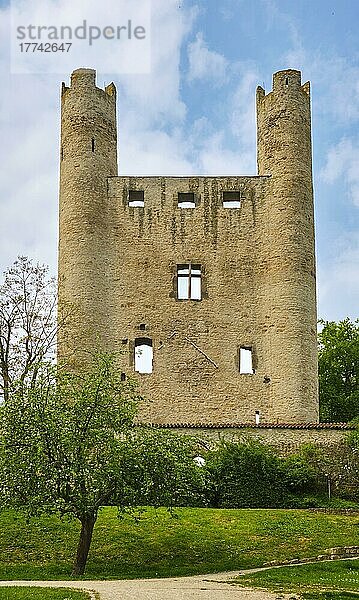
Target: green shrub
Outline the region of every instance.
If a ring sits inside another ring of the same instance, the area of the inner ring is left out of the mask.
[[[281,460],[281,465],[283,476],[283,483],[288,493],[300,494],[307,494],[310,492],[315,492],[318,487],[316,470],[308,463],[304,456],[300,454],[293,454]]]
[[[208,499],[210,506],[224,508],[315,508],[327,505],[322,482],[318,480],[318,471],[306,458],[306,454],[299,453],[284,457],[278,456],[271,447],[256,441],[250,440],[241,443],[222,440],[218,448],[208,453],[206,460]]]
[[[250,507],[255,508],[283,506],[285,493],[281,461],[268,447],[255,441],[250,440],[242,443],[222,441],[217,449],[208,453],[206,465],[209,483],[208,487],[210,504],[215,507],[224,508],[239,508]]]

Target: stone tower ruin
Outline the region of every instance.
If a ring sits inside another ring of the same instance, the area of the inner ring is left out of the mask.
[[[301,84],[301,72],[289,69],[273,75],[273,90],[266,94],[262,86],[257,89],[257,134],[258,176],[127,177],[117,175],[116,87],[112,84],[103,89],[96,87],[95,70],[79,69],[72,74],[70,87],[62,86],[59,269],[59,314],[68,305],[75,306],[78,315],[59,335],[59,355],[62,359],[102,349],[116,353],[123,379],[135,374],[145,399],[141,411],[142,421],[161,424],[309,423],[318,421],[315,263],[309,83]]]

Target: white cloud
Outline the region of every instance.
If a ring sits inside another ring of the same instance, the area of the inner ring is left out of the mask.
[[[11,0],[11,28],[12,70],[16,73],[62,73],[70,72],[80,64],[89,64],[107,73],[145,73],[149,71],[151,63],[151,19],[150,0],[119,0],[115,2],[111,0],[88,0],[76,3],[71,0],[36,0],[32,3],[21,0]],[[65,44],[66,51],[28,52],[20,44],[33,41],[44,44]],[[139,32],[141,39],[136,38]]]
[[[246,174],[255,172],[254,95],[257,76],[250,65],[230,64],[220,55],[207,49],[200,34],[194,43],[202,58],[196,65],[192,63],[196,77],[205,76],[206,68],[217,64],[217,75],[235,74],[234,83],[225,88],[222,95],[224,120],[219,130],[205,115],[191,123],[187,115],[187,108],[181,95],[180,66],[181,51],[194,27],[197,10],[180,8],[175,0],[153,0],[152,36],[153,40],[151,73],[143,75],[124,75],[114,78],[119,91],[119,173],[136,175]],[[11,264],[18,254],[25,254],[50,265],[52,271],[56,272],[60,101],[61,76],[55,75],[11,75],[8,57],[9,10],[2,9],[0,13],[0,68],[3,85],[1,97],[2,109],[1,138],[7,142],[0,147],[2,170],[2,188],[0,198],[0,271]],[[101,57],[98,57],[98,86],[111,81],[101,70]],[[42,0],[33,0],[34,15],[42,4]],[[57,0],[67,6],[69,0]]]
[[[250,67],[240,67],[241,76],[238,84],[231,97],[230,106],[230,113],[231,117],[230,124],[233,133],[244,145],[252,147],[254,153],[255,142],[254,135],[256,130],[255,115],[255,96],[254,92],[260,80],[258,72]]]
[[[196,36],[196,40],[188,45],[188,59],[189,63],[188,78],[190,81],[197,80],[212,80],[217,84],[222,83],[226,78],[228,62],[224,56],[216,52],[209,49],[203,38],[203,35],[200,31]]]
[[[60,108],[60,86],[62,77],[55,75],[14,75],[10,73],[8,32],[10,19],[10,9],[0,9],[0,71],[3,84],[1,96],[1,139],[6,141],[0,147],[2,170],[0,205],[0,271],[10,265],[18,254],[26,254],[49,264],[55,272],[57,258],[58,161]],[[196,10],[178,10],[178,3],[173,0],[153,0],[152,32],[162,42],[153,44],[151,73],[142,76],[134,75],[125,75],[115,82],[119,89],[120,168],[122,172],[150,173],[154,171],[167,173],[192,172],[193,168],[182,150],[186,146],[176,143],[180,136],[175,130],[167,134],[161,129],[166,125],[181,124],[185,118],[186,108],[180,96],[180,49],[196,15]],[[43,0],[34,0],[30,5],[34,15],[42,14]],[[104,86],[103,70],[98,69],[98,86]],[[69,0],[59,0],[65,9],[70,11]],[[102,9],[102,3],[97,3],[98,15]],[[81,66],[96,66],[73,64],[74,68]],[[78,13],[79,8],[74,7],[74,14]],[[101,65],[100,55],[97,63]]]
[[[349,191],[349,195],[354,205],[359,206],[359,144],[347,138],[343,138],[339,143],[329,149],[326,160],[326,163],[319,176],[326,182],[331,184],[341,178],[343,179],[347,186]]]
[[[203,146],[200,155],[200,168],[201,172],[216,175],[235,175],[254,174],[253,165],[255,161],[253,152],[241,146],[235,151],[228,148],[225,138],[227,134],[223,131],[219,131],[203,141]]]
[[[348,316],[353,319],[358,317],[359,295],[359,233],[357,232],[332,241],[333,251],[334,249],[332,263],[324,265],[318,271],[319,290],[318,299],[318,313],[319,317],[328,320],[341,320]]]
[[[349,58],[333,55],[334,56],[323,55],[319,52],[314,56],[299,44],[284,55],[284,63],[302,71],[304,76],[304,81],[311,80],[313,84],[313,110],[329,119],[335,118],[337,125],[352,124],[359,119],[359,66]]]

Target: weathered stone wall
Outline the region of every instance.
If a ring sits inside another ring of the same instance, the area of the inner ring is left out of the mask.
[[[256,409],[260,411],[264,419],[270,419],[268,400],[270,384],[263,382],[267,373],[264,367],[261,337],[257,328],[258,314],[256,272],[261,241],[257,224],[263,217],[263,201],[268,179],[264,177],[189,178],[179,177],[161,177],[133,178],[120,177],[109,179],[109,204],[111,212],[112,233],[110,241],[115,251],[111,278],[114,283],[111,312],[115,316],[113,346],[118,351],[124,350],[122,367],[125,372],[133,372],[133,342],[136,337],[147,336],[153,340],[154,354],[154,369],[152,374],[136,374],[141,383],[141,392],[152,401],[144,405],[142,417],[156,423],[184,420],[196,422],[254,421]],[[177,300],[176,295],[176,265],[190,262],[202,265],[203,300]],[[253,346],[256,370],[253,374],[239,374],[238,353],[240,345]],[[243,197],[240,210],[222,207],[222,190],[241,190]],[[178,192],[196,191],[198,202],[197,208],[178,208]],[[129,208],[128,203],[128,189],[144,190],[144,208]],[[142,323],[146,330],[139,330]]]
[[[113,84],[104,90],[95,88],[95,71],[81,69],[73,73],[71,88],[62,88],[62,149],[60,195],[60,306],[75,302],[79,315],[67,329],[67,344],[63,356],[78,348],[86,350],[101,347],[120,353],[120,367],[124,374],[134,374],[134,343],[136,338],[151,338],[154,352],[153,374],[136,374],[144,398],[140,418],[153,423],[254,423],[257,410],[262,422],[314,422],[318,416],[316,358],[315,276],[310,134],[310,110],[307,86],[301,86],[299,71],[283,71],[274,76],[274,90],[267,95],[261,89],[257,92],[259,177],[117,177],[115,91]],[[178,300],[176,290],[177,265],[190,263],[202,265],[202,300]],[[239,346],[252,347],[255,374],[239,374]],[[222,192],[241,191],[241,208],[223,208]],[[178,208],[178,192],[195,192],[196,208]],[[129,207],[128,190],[143,190],[145,207]]]
[[[109,312],[107,301],[111,284],[108,279],[110,258],[107,247],[109,221],[107,195],[107,177],[117,173],[116,89],[112,84],[103,91],[95,86],[95,70],[79,69],[72,74],[70,88],[63,84],[61,98],[60,198],[59,215],[59,301],[60,317],[72,313],[66,328],[60,327],[58,346],[59,360],[81,361],[92,348],[107,348],[108,318]]]
[[[261,313],[259,317],[259,326],[268,373],[271,377],[272,418],[288,422],[315,421],[318,417],[317,336],[313,201],[309,83],[301,86],[301,75],[299,71],[287,70],[275,74],[273,78],[273,91],[266,95],[261,87],[257,91],[258,163],[259,175],[270,174],[271,178],[265,199],[265,219],[259,224],[262,229],[261,259],[258,269],[260,280],[258,292],[261,298]]]
[[[285,455],[297,451],[302,445],[311,443],[324,447],[328,447],[335,446],[341,442],[348,433],[351,428],[343,426],[341,427],[334,426],[322,428],[313,426],[308,427],[272,426],[265,427],[241,426],[215,426],[207,427],[203,425],[199,427],[192,427],[184,425],[175,425],[170,427],[170,430],[179,434],[193,436],[203,441],[206,446],[213,447],[222,439],[230,441],[241,442],[250,439],[258,441],[275,447],[281,454]]]

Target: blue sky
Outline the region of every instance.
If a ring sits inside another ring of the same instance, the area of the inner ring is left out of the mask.
[[[310,79],[312,86],[312,117],[318,272],[319,316],[326,319],[339,319],[359,316],[359,45],[358,41],[359,3],[355,0],[164,0],[152,0],[152,54],[151,71],[146,74],[104,73],[105,57],[99,53],[94,64],[74,64],[73,68],[87,66],[97,68],[99,86],[113,79],[119,90],[120,174],[256,174],[254,95],[258,83],[270,91],[272,73],[284,68],[301,69],[303,82]],[[70,74],[12,74],[9,56],[9,27],[11,11],[9,4],[0,0],[0,69],[2,88],[0,92],[1,143],[0,248],[0,269],[4,269],[21,253],[47,263],[56,272],[59,96],[60,83]],[[26,5],[27,14],[39,15],[45,4],[50,12],[60,5],[63,13],[75,10],[69,0],[34,0]],[[115,10],[121,2],[106,0]],[[12,10],[21,6],[20,0],[13,0]],[[83,11],[87,9],[85,0],[80,3]],[[104,3],[98,3],[99,14]]]

